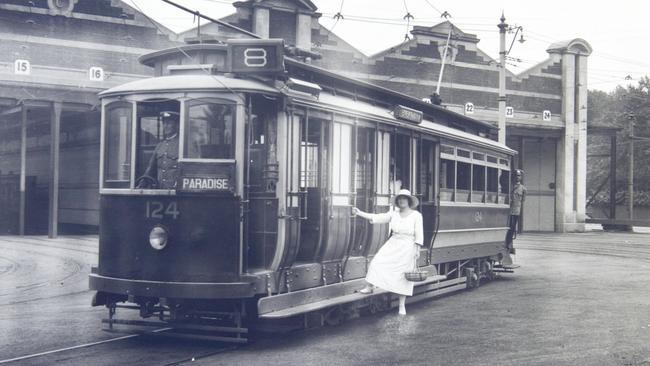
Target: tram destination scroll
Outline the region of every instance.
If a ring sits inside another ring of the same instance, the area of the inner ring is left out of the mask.
[[[212,192],[233,193],[236,187],[236,183],[234,178],[235,174],[235,164],[212,164],[196,163],[187,162],[183,162],[181,166],[181,172],[178,179],[177,186],[177,190],[181,192]]]
[[[398,119],[417,124],[421,124],[423,117],[423,112],[421,111],[406,107],[401,105],[397,105],[394,110],[394,117]]]

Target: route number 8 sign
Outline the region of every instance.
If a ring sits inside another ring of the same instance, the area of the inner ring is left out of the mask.
[[[228,57],[229,71],[233,73],[264,73],[264,74],[284,72],[284,42],[280,39],[267,39],[265,40],[255,39],[228,40]]]

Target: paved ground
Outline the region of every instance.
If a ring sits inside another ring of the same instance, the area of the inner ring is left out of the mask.
[[[516,261],[523,266],[516,274],[504,276],[475,290],[461,292],[442,298],[410,305],[407,316],[401,317],[394,312],[361,318],[339,326],[280,335],[224,353],[224,345],[181,341],[168,341],[137,336],[15,361],[10,364],[45,365],[111,365],[127,363],[133,365],[187,364],[212,365],[462,365],[485,364],[510,365],[650,365],[650,234],[593,233],[561,235],[524,235],[517,240],[518,254]],[[99,323],[105,309],[93,309],[89,305],[92,294],[86,290],[89,266],[96,261],[96,237],[64,238],[53,241],[37,238],[23,239],[0,236],[0,361],[12,358],[113,339],[119,335],[99,331]]]

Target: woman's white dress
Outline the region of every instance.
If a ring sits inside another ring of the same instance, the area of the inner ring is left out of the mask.
[[[409,215],[403,218],[397,210],[381,214],[370,214],[370,222],[376,224],[389,223],[392,235],[383,245],[372,260],[370,264],[366,278],[367,282],[377,287],[397,294],[411,296],[413,292],[414,283],[406,280],[404,273],[414,270],[414,260],[417,251],[423,243],[423,221],[420,212],[413,210]]]

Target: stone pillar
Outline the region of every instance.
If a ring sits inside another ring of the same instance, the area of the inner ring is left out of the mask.
[[[296,47],[303,49],[310,50],[312,42],[311,37],[311,30],[312,18],[310,14],[298,12],[296,22]]]
[[[558,143],[557,148],[556,185],[556,230],[559,232],[571,231],[570,224],[575,222],[574,199],[574,175],[575,155],[574,151],[575,119],[575,55],[571,53],[563,53],[562,58],[562,117],[565,127],[564,132]]]
[[[575,231],[584,231],[584,225],[586,217],[586,193],[587,171],[587,125],[588,121],[587,110],[588,99],[587,76],[587,56],[582,54],[576,54],[577,77],[576,84],[576,119],[575,124],[578,150],[576,156],[576,175],[575,188],[577,205]]]
[[[255,7],[253,11],[253,32],[259,36],[264,39],[268,39],[270,34],[270,11],[268,8],[260,7]]]

